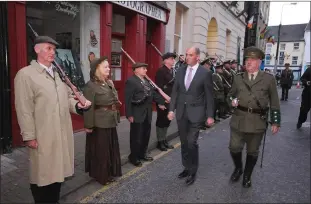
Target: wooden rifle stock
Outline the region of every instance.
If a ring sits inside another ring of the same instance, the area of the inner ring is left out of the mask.
[[[170,98],[171,99],[167,94],[163,92],[163,90],[156,85],[147,75],[145,77],[150,83],[154,88],[156,88],[163,98],[168,102],[170,102]],[[125,50],[121,47],[121,51],[127,56],[130,61],[134,64],[135,62]]]
[[[86,99],[78,90],[71,82],[68,77],[64,72],[58,63],[57,63],[54,59],[53,64],[56,68],[57,69],[59,74],[61,78],[71,89],[80,103],[83,105],[85,105],[86,101]],[[39,35],[33,30],[32,26],[28,23],[28,25],[36,37]]]

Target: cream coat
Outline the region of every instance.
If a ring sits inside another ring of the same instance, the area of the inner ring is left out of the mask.
[[[55,80],[48,74],[46,70],[33,60],[30,65],[19,70],[14,80],[15,92],[15,104],[18,121],[23,139],[25,141],[36,139],[38,143],[38,149],[29,149],[30,169],[30,183],[40,186],[48,185],[57,182],[63,182],[65,177],[73,176],[74,170],[74,147],[73,132],[70,112],[76,113],[75,106],[77,102],[72,96],[71,91],[66,84],[62,82],[57,72],[54,71]]]

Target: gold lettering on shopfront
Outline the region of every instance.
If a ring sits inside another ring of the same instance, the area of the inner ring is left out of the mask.
[[[160,20],[164,22],[166,21],[165,16],[165,11],[161,9],[146,2],[134,1],[116,1],[112,3],[114,3],[129,8],[138,12],[154,18]]]

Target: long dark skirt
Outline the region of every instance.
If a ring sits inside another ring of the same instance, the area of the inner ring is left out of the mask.
[[[121,165],[121,161],[119,147],[118,137],[117,133],[116,128],[95,128],[92,133],[87,134],[86,139],[85,164],[85,172],[89,172],[89,176],[97,180],[100,184],[105,185],[111,178],[116,177],[122,176]]]

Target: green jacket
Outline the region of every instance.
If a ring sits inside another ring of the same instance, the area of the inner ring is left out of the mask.
[[[83,94],[88,100],[92,102],[91,108],[84,112],[83,117],[84,115],[84,127],[90,129],[95,127],[104,128],[111,128],[116,127],[120,120],[120,114],[118,110],[111,110],[103,108],[96,108],[96,106],[107,106],[119,103],[118,102],[118,95],[116,90],[112,82],[108,81],[107,84],[103,85],[92,81],[89,81],[84,88]]]
[[[224,85],[222,81],[222,79],[220,75],[216,73],[213,73],[212,77],[213,81],[214,91],[214,98],[219,100],[223,101],[225,100],[224,91]]]
[[[270,111],[270,123],[273,124],[280,125],[280,107],[279,100],[275,78],[270,74],[260,71],[259,72],[253,83],[249,80],[247,72],[236,75],[231,89],[228,94],[227,99],[230,106],[232,99],[237,98],[240,106],[247,108],[259,109],[255,99],[246,86],[249,86],[255,96],[259,101],[262,108],[264,109],[268,108]],[[236,108],[230,122],[231,127],[238,130],[242,132],[253,133],[258,133],[266,131],[267,126],[269,111],[266,115],[267,119],[263,119],[259,114],[245,112]]]

